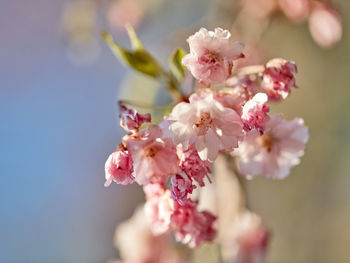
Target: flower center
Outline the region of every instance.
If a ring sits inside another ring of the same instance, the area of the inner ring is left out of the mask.
[[[209,52],[204,55],[200,57],[200,62],[202,62],[206,64],[216,64],[218,61],[218,56],[217,54],[212,52]]]
[[[147,147],[145,147],[144,150],[144,156],[147,157],[154,157],[158,151],[157,147],[151,146]]]
[[[199,117],[195,123],[194,122],[194,127],[198,135],[204,135],[212,125],[212,120],[210,114],[211,113],[206,112],[202,112]]]
[[[266,152],[271,152],[273,144],[273,140],[272,136],[268,133],[258,137],[257,140],[258,145],[266,149],[268,151]]]

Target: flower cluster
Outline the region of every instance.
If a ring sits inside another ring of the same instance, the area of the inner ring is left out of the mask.
[[[110,185],[112,181],[124,185],[135,182],[142,186],[146,196],[144,212],[153,234],[160,235],[173,231],[177,240],[195,247],[206,241],[213,241],[216,233],[214,226],[216,215],[199,209],[193,193],[210,182],[211,165],[220,153],[225,153],[235,159],[238,171],[247,178],[260,175],[270,178],[283,179],[289,174],[291,168],[299,163],[308,139],[308,131],[302,119],[286,120],[280,115],[269,115],[269,102],[282,101],[288,97],[292,88],[296,87],[294,75],[297,71],[296,63],[282,59],[273,59],[265,65],[244,68],[234,71],[234,62],[243,57],[243,45],[238,42],[231,42],[229,32],[220,28],[210,31],[203,28],[188,38],[190,53],[183,57],[182,62],[197,80],[201,87],[188,96],[183,96],[159,124],[150,124],[151,118],[150,114],[143,115],[122,105],[120,109],[120,124],[127,132],[118,148],[106,161],[106,186]],[[241,253],[260,248],[260,243],[264,243],[265,236],[254,240],[257,236],[249,233],[248,237],[238,238],[238,243],[242,243]]]
[[[252,17],[259,19],[268,17],[277,11],[281,11],[292,23],[300,23],[307,20],[308,22],[310,33],[315,42],[320,46],[326,48],[330,48],[340,41],[342,34],[342,23],[339,15],[337,11],[331,3],[331,1],[325,0],[242,0],[243,12]]]

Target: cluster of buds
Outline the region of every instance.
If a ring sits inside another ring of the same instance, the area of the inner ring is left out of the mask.
[[[207,211],[201,211],[193,193],[211,182],[211,165],[221,152],[234,158],[240,175],[249,178],[256,176],[264,176],[268,178],[283,179],[289,174],[291,168],[299,163],[308,139],[308,130],[301,119],[297,118],[291,121],[286,120],[280,115],[269,115],[269,102],[282,101],[288,97],[292,88],[296,87],[294,75],[297,71],[295,63],[281,59],[274,59],[263,65],[244,68],[235,71],[234,65],[236,60],[244,57],[243,52],[244,45],[238,42],[231,42],[229,32],[220,28],[210,31],[203,28],[188,38],[190,53],[183,57],[182,62],[197,80],[201,87],[175,104],[170,113],[164,116],[163,120],[157,124],[151,124],[151,117],[148,113],[144,115],[122,105],[120,109],[120,123],[127,133],[115,152],[108,159],[105,166],[107,187],[113,182],[124,185],[135,182],[142,186],[146,197],[144,212],[153,235],[162,235],[174,231],[176,240],[187,244],[191,247],[196,247],[204,242],[214,241],[216,231],[214,226],[217,216]],[[248,257],[247,253],[261,249],[266,242],[265,232],[255,228],[247,234],[239,234],[236,243],[240,244],[240,257]],[[257,238],[256,232],[262,233],[261,237]]]
[[[319,46],[326,48],[330,48],[340,41],[342,34],[342,23],[338,12],[328,0],[243,0],[242,4],[244,12],[251,16],[259,19],[271,16],[276,11],[281,11],[292,23],[300,23],[308,20],[309,29],[312,37]]]

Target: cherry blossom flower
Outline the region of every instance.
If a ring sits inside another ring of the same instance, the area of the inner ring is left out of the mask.
[[[139,114],[136,110],[132,109],[130,109],[124,106],[120,106],[120,126],[124,128],[127,132],[133,131],[137,131],[143,123],[147,122],[151,122],[151,115],[149,114]]]
[[[271,60],[266,64],[266,68],[263,74],[262,86],[266,91],[269,96],[269,99],[276,100],[280,100],[281,98],[286,99],[290,92],[292,87],[298,88],[295,83],[295,79],[293,73],[297,73],[297,68],[294,62],[278,58],[276,58]]]
[[[213,99],[213,94],[209,93],[205,93],[200,96],[196,94],[191,95],[189,99],[189,103],[181,102],[174,107],[168,119],[174,121],[169,127],[173,134],[173,139],[175,144],[181,144],[186,150],[190,144],[194,144],[201,159],[204,160],[214,161],[217,155],[220,150],[226,150],[231,151],[238,146],[238,139],[243,135],[242,128],[242,123],[239,115],[234,110],[224,107],[217,101]]]
[[[161,183],[166,181],[168,175],[176,174],[178,170],[178,160],[175,146],[170,138],[163,138],[162,131],[158,125],[151,125],[150,127],[135,134],[126,136],[124,137],[124,141],[132,157],[134,165],[134,172],[135,180],[138,184],[143,185],[152,182],[159,182]]]
[[[205,176],[206,177],[210,180],[209,175],[211,172],[210,167],[211,163],[209,161],[205,160],[203,161],[198,154],[197,150],[192,146],[191,146],[186,150],[182,149],[184,148],[179,147],[177,152],[180,160],[180,169],[191,179],[196,181],[201,187],[205,185],[204,180]]]
[[[298,118],[291,121],[284,120],[281,115],[273,115],[270,119],[266,126],[265,134],[261,136],[256,132],[253,131],[247,134],[243,141],[241,142],[235,154],[238,156],[238,167],[240,172],[248,177],[252,176],[263,175],[269,178],[278,179],[283,179],[287,177],[290,171],[291,167],[296,166],[300,161],[300,157],[304,155],[304,149],[309,137],[308,130],[302,119]]]
[[[233,44],[230,40],[231,35],[229,31],[220,28],[216,28],[215,31],[209,31],[202,27],[198,32],[188,38],[187,42],[189,43],[190,49],[190,53],[183,58],[182,62],[191,72],[193,76],[205,84],[218,83],[225,81],[230,76],[233,65],[233,61],[243,56],[242,51],[243,51],[244,45],[236,41]]]
[[[225,241],[225,246],[230,247],[233,255],[232,259],[228,262],[235,263],[243,263],[264,262],[267,247],[269,238],[269,234],[265,227],[262,225],[261,218],[255,214],[249,211],[243,211],[239,216],[232,226],[228,231],[230,232],[229,239]]]
[[[173,199],[169,190],[164,190],[162,194],[153,196],[147,200],[144,207],[144,211],[147,219],[150,223],[153,234],[158,235],[162,234],[170,230],[171,218],[174,211],[174,206],[176,202]]]
[[[254,127],[261,135],[264,133],[264,129],[266,124],[269,120],[269,115],[268,117],[267,113],[269,110],[269,106],[266,104],[268,99],[267,95],[264,93],[258,93],[250,100],[243,106],[243,109],[241,117],[243,122],[244,126],[243,126],[246,131],[251,131]]]
[[[145,214],[142,206],[137,208],[132,217],[126,221],[123,222],[117,227],[115,235],[115,244],[119,251],[122,261],[118,262],[129,263],[142,263],[151,262],[174,263],[186,263],[185,259],[181,256],[179,252],[174,249],[169,235],[166,234],[154,236],[146,219],[145,221]]]
[[[106,177],[105,187],[108,187],[113,181],[119,184],[126,185],[130,184],[134,182],[133,169],[133,163],[130,154],[127,150],[122,147],[118,147],[118,149],[109,156],[105,164],[105,179]]]
[[[315,8],[312,11],[309,18],[309,29],[313,39],[320,46],[325,48],[329,48],[333,46],[341,40],[342,36],[342,26],[340,18],[338,14],[335,10],[330,7],[323,4],[317,4]]]
[[[147,199],[151,198],[155,196],[159,196],[163,194],[165,190],[165,186],[163,184],[155,183],[149,183],[143,186],[143,190],[145,194]]]
[[[172,196],[180,205],[184,205],[188,199],[188,195],[191,194],[196,187],[192,184],[192,180],[188,179],[190,178],[183,177],[179,175],[174,175],[171,179],[171,192]]]
[[[203,242],[208,241],[213,241],[216,235],[216,231],[213,227],[213,223],[217,218],[212,214],[207,211],[197,211],[197,204],[189,199],[183,207],[176,202],[174,212],[171,217],[172,228],[175,232],[175,236],[177,240],[184,243],[188,243],[191,248],[197,247],[199,245]]]

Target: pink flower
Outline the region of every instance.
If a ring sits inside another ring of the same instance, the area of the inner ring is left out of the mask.
[[[120,125],[128,132],[133,131],[137,131],[143,123],[147,122],[151,122],[151,115],[149,114],[141,114],[137,113],[137,111],[133,109],[128,109],[128,108],[124,106],[120,106]]]
[[[178,148],[178,154],[180,161],[180,169],[191,179],[196,181],[199,185],[203,187],[205,185],[204,180],[205,176],[206,177],[210,180],[209,175],[211,172],[210,167],[211,163],[209,161],[205,160],[203,161],[199,156],[197,151],[194,147],[190,146],[187,151],[181,148]]]
[[[240,144],[235,154],[238,156],[238,166],[239,170],[243,175],[250,176],[264,175],[269,178],[278,179],[283,179],[288,176],[291,167],[296,166],[300,161],[300,157],[304,155],[304,149],[309,137],[308,130],[302,119],[298,118],[291,121],[284,120],[281,115],[274,115],[266,125],[265,134],[261,136],[256,132],[253,131],[247,134],[245,138]]]
[[[191,194],[196,187],[192,184],[192,180],[189,179],[185,177],[183,177],[179,175],[174,175],[171,179],[171,193],[174,200],[178,202],[180,205],[184,205],[189,198],[188,195]]]
[[[149,224],[145,219],[145,215],[143,207],[139,207],[134,213],[132,217],[118,225],[115,235],[115,244],[119,251],[123,263],[150,263],[154,262],[171,263],[184,263],[186,262],[180,253],[173,248],[171,237],[165,234],[156,236],[152,234]]]
[[[156,125],[152,125],[146,129],[132,135],[130,135],[123,138],[132,157],[134,165],[134,172],[135,180],[139,185],[144,185],[150,182],[153,183],[164,183],[166,180],[168,175],[176,174],[178,170],[178,160],[175,146],[170,138],[163,138],[162,130]]]
[[[295,63],[291,61],[287,61],[279,58],[276,58],[271,60],[266,64],[266,68],[263,74],[262,86],[266,91],[269,96],[269,99],[276,100],[280,100],[281,98],[286,99],[290,92],[292,87],[298,88],[295,83],[295,79],[293,73],[297,73],[297,68]]]
[[[238,42],[231,43],[230,40],[231,35],[229,31],[218,28],[216,28],[214,32],[203,28],[201,28],[198,32],[188,38],[187,42],[189,43],[190,49],[190,53],[183,58],[182,62],[188,69],[192,73],[194,77],[206,84],[223,82],[230,76],[233,65],[233,61],[243,56],[242,52],[244,45]]]
[[[269,233],[262,224],[260,217],[253,213],[248,211],[246,211],[239,215],[237,220],[229,231],[231,232],[230,239],[226,242],[225,246],[230,247],[234,255],[232,260],[229,262],[236,263],[245,263],[260,262],[264,262],[269,237]]]
[[[144,207],[144,211],[147,219],[150,223],[153,234],[158,235],[162,234],[170,230],[171,217],[174,211],[175,202],[172,198],[169,190],[164,190],[162,194],[153,196],[147,200]]]
[[[135,178],[132,174],[133,172],[133,163],[129,152],[121,147],[120,147],[109,156],[105,164],[105,175],[106,181],[104,186],[107,187],[114,181],[118,184],[127,185],[133,183]]]
[[[269,120],[269,116],[267,114],[269,110],[269,106],[266,104],[268,99],[267,95],[264,93],[258,93],[244,105],[241,117],[243,122],[244,126],[243,126],[246,131],[251,131],[254,127],[261,135],[264,133],[264,129],[266,124]]]
[[[189,103],[181,102],[174,107],[168,119],[174,121],[169,128],[173,133],[173,139],[175,144],[181,144],[186,150],[190,144],[195,145],[199,155],[202,160],[214,161],[219,151],[224,150],[231,151],[238,146],[238,139],[243,135],[242,128],[242,123],[239,115],[234,110],[224,107],[217,101],[213,99],[213,94],[209,93],[205,93],[200,96],[196,94],[191,95],[189,99]]]
[[[146,200],[147,199],[151,198],[155,196],[159,196],[163,194],[165,189],[165,186],[162,184],[154,183],[150,183],[143,186],[143,190],[146,196]]]
[[[341,40],[342,36],[342,24],[339,15],[335,10],[328,6],[324,4],[318,3],[312,11],[309,20],[309,29],[314,40],[318,45],[325,48],[329,48],[333,46]]]
[[[215,237],[216,231],[213,227],[213,222],[217,219],[214,215],[206,211],[197,212],[197,203],[190,200],[183,206],[175,203],[175,207],[174,212],[171,217],[172,228],[175,232],[175,236],[177,240],[184,243],[188,243],[190,247],[198,247],[201,243],[206,241],[211,242]]]

